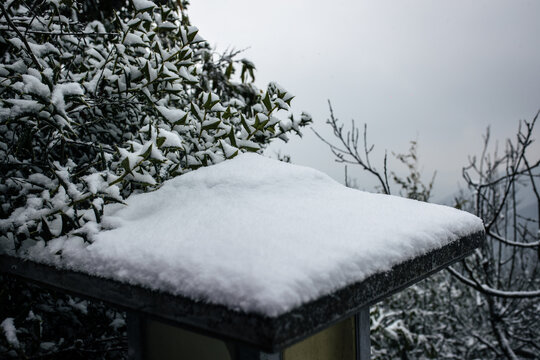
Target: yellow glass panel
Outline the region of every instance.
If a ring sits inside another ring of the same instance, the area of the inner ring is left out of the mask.
[[[355,360],[354,316],[332,326],[284,350],[283,360]]]
[[[231,358],[225,342],[219,340],[165,324],[161,322],[151,320],[147,320],[146,325],[146,355],[145,359],[154,360],[231,360]]]

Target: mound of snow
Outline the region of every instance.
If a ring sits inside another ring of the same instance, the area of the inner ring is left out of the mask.
[[[451,208],[397,197],[364,192],[344,187],[319,171],[272,160],[255,154],[244,154],[230,160],[183,175],[167,182],[159,190],[130,197],[126,206],[110,206],[103,220],[115,229],[98,233],[90,246],[75,238],[59,238],[45,245],[40,243],[28,249],[27,256],[37,261],[47,262],[96,275],[227,306],[236,309],[276,316],[304,303],[366,278],[374,273],[390,269],[393,265],[440,247],[456,239],[484,230],[480,219],[468,213]],[[62,258],[52,255],[62,249]]]

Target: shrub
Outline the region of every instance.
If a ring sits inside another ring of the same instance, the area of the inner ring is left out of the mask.
[[[116,1],[99,1],[43,0],[37,1],[9,0],[0,4],[0,173],[0,246],[21,251],[37,241],[46,241],[62,235],[78,236],[91,243],[93,234],[101,229],[100,220],[106,203],[120,202],[134,192],[151,191],[168,179],[198,168],[217,163],[245,151],[260,152],[274,139],[286,140],[312,120],[306,113],[299,117],[287,116],[293,96],[274,82],[263,91],[253,85],[255,65],[245,59],[238,59],[238,52],[216,54],[191,25],[184,11],[186,3],[170,0],[154,2],[148,0]],[[117,314],[102,306],[92,305],[83,319],[76,312],[63,317],[60,309],[72,309],[79,301],[63,295],[53,296],[5,279],[1,295],[0,320],[12,317],[21,339],[19,348],[0,336],[0,356],[4,350],[23,357],[29,354],[66,354],[72,357],[104,336],[118,336],[116,329],[98,330],[90,325],[83,332],[60,341],[55,329],[81,327],[81,323],[92,324],[96,318],[106,318],[118,326]],[[78,338],[83,345],[76,347],[71,342]],[[35,348],[30,342],[50,344]]]

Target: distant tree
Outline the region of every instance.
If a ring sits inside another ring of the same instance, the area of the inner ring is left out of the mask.
[[[521,122],[514,141],[507,140],[502,152],[496,148],[493,153],[489,152],[489,128],[484,140],[484,149],[480,157],[471,157],[462,174],[468,189],[457,193],[454,206],[472,212],[484,220],[487,236],[487,242],[470,257],[458,264],[378,304],[371,309],[373,354],[376,359],[401,358],[474,359],[478,358],[535,359],[540,353],[540,232],[539,228],[540,212],[539,180],[540,158],[531,152],[534,129],[539,113],[529,122]],[[362,142],[358,128],[353,121],[348,129],[335,117],[330,106],[330,117],[327,122],[332,129],[335,139],[331,141],[316,133],[336,157],[337,162],[358,166],[376,178],[380,192],[391,194],[390,178],[399,189],[399,195],[423,201],[429,201],[435,177],[425,186],[419,171],[416,142],[411,142],[409,153],[394,155],[407,169],[408,175],[403,178],[388,170],[386,154],[380,171],[372,164],[369,157],[374,147],[367,142],[367,129],[365,125]],[[535,208],[535,214],[526,213],[519,202],[526,198]],[[354,183],[346,176],[346,184]]]
[[[14,249],[23,255],[26,248],[39,241],[46,243],[59,236],[70,235],[91,244],[93,234],[101,228],[101,218],[105,204],[122,201],[132,193],[155,189],[166,180],[204,166],[214,164],[247,151],[260,152],[274,139],[286,140],[311,121],[308,115],[287,116],[293,96],[274,82],[262,91],[253,84],[255,67],[250,61],[238,58],[238,52],[218,54],[200,37],[185,13],[186,2],[174,0],[149,1],[61,0],[7,0],[0,4],[0,249]],[[117,328],[122,328],[121,316],[105,307],[60,295],[53,296],[2,278],[0,318],[19,337],[17,345],[0,330],[0,357],[11,356],[100,357],[121,345]],[[58,330],[83,328],[90,324],[79,336]],[[109,319],[104,330],[96,319]]]
[[[470,158],[468,166],[462,170],[470,195],[456,197],[456,204],[480,217],[484,220],[487,237],[485,244],[469,258],[448,270],[463,284],[475,290],[479,297],[476,309],[468,309],[470,315],[461,321],[469,325],[472,332],[486,344],[490,344],[494,354],[498,357],[510,359],[528,358],[533,359],[540,356],[540,195],[539,191],[540,171],[540,155],[531,152],[531,145],[533,141],[533,132],[539,113],[529,122],[520,122],[515,140],[507,139],[501,151],[496,147],[493,152],[489,152],[490,138],[489,128],[484,138],[484,148],[480,156]],[[534,207],[534,211],[528,212],[523,207],[523,201]],[[478,312],[478,308],[483,310],[480,314],[472,315]]]

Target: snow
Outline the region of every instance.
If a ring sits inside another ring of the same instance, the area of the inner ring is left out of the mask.
[[[223,150],[225,157],[228,158],[234,157],[238,152],[239,150],[236,148],[230,145],[226,142],[222,140],[220,140],[220,144]]]
[[[23,114],[35,112],[39,111],[43,106],[43,105],[38,102],[34,100],[18,99],[5,99],[4,102],[13,105],[9,108],[0,108],[0,120],[8,119],[11,118],[15,118]]]
[[[50,95],[50,91],[48,87],[44,84],[36,77],[31,75],[23,74],[22,77],[25,85],[23,90],[25,93],[34,94],[39,96],[43,98],[48,98]]]
[[[188,81],[194,82],[198,81],[198,78],[194,76],[189,73],[188,72],[185,67],[181,67],[179,71],[179,74],[180,76]]]
[[[393,265],[440,247],[459,238],[484,230],[482,221],[473,215],[448,207],[391,196],[369,193],[347,188],[318,171],[277,161],[254,154],[244,154],[214,166],[202,168],[169,181],[156,191],[132,196],[123,204],[106,205],[103,226],[109,229],[92,235],[93,243],[87,246],[80,238],[57,238],[48,243],[38,242],[27,248],[26,256],[32,259],[154,289],[226,306],[233,309],[273,316],[278,316],[302,304],[382,271],[389,270]],[[55,255],[60,250],[63,256]]]
[[[141,11],[156,7],[155,3],[151,2],[153,1],[145,0],[133,0],[133,2],[134,6],[137,11]]]
[[[168,108],[164,106],[156,106],[157,109],[163,117],[164,116],[170,123],[174,123],[178,121],[179,121],[187,115],[183,110],[177,109]]]
[[[109,325],[110,326],[116,330],[117,330],[122,327],[126,326],[125,320],[123,318],[119,317],[115,318]]]
[[[123,41],[123,45],[130,46],[144,46],[145,44],[144,40],[139,36],[135,34],[131,33],[127,33]]]
[[[55,348],[56,344],[53,342],[41,342],[40,344],[40,348],[46,351],[49,351]]]
[[[88,190],[93,194],[97,194],[98,192],[105,191],[105,190],[108,186],[108,184],[103,175],[103,174],[97,172],[84,176],[83,178],[84,182],[88,185]]]
[[[16,334],[16,329],[14,325],[14,319],[9,317],[4,319],[0,325],[9,344],[14,347],[17,348],[20,346],[19,341]]]
[[[80,84],[72,82],[73,83],[67,83],[59,84],[55,85],[52,95],[51,100],[52,103],[55,104],[58,110],[63,113],[66,111],[65,106],[66,108],[65,97],[68,96],[81,96],[85,94]]]
[[[163,142],[162,146],[165,147],[172,147],[181,148],[183,145],[181,137],[176,133],[165,129],[159,129],[159,132],[158,137],[163,139]]]
[[[88,313],[88,302],[85,300],[84,300],[77,302],[75,301],[71,298],[69,298],[68,303],[71,307],[81,312],[82,314],[87,315]]]

